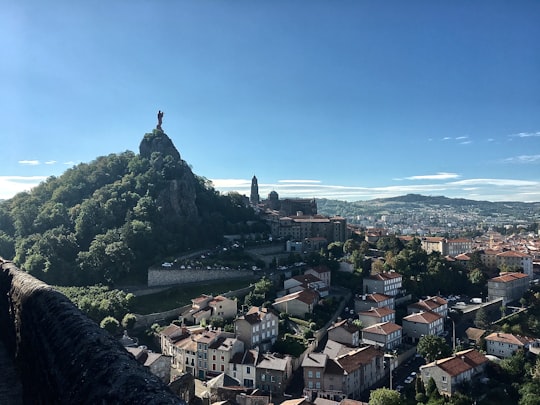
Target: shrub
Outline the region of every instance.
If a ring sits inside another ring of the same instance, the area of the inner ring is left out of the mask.
[[[100,327],[106,330],[110,333],[114,335],[118,331],[120,323],[117,319],[111,316],[106,316],[100,323]]]

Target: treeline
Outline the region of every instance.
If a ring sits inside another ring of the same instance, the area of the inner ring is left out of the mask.
[[[29,192],[20,193],[13,198],[0,202],[0,256],[13,260],[21,268],[49,284],[62,285],[88,285],[100,283],[136,282],[145,280],[147,267],[164,258],[192,248],[211,246],[221,242],[225,233],[245,233],[265,229],[256,220],[253,210],[245,206],[242,196],[237,194],[221,195],[207,179],[193,175],[185,161],[162,152],[152,152],[149,158],[127,151],[98,158],[94,162],[79,164],[58,177],[51,177]],[[163,202],[163,195],[182,182],[191,182],[184,188],[194,195],[182,195],[180,191],[171,199],[180,207],[196,204],[194,215],[172,215]]]

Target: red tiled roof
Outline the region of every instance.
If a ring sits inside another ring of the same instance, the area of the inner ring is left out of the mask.
[[[377,349],[372,346],[367,346],[348,353],[338,357],[334,360],[348,373],[358,369],[361,365],[365,364],[369,364],[376,357],[382,357],[383,355],[381,351]]]
[[[376,280],[388,280],[402,277],[402,275],[396,272],[382,272],[370,276],[369,279]]]
[[[402,329],[402,327],[392,322],[386,322],[384,323],[376,324],[369,327],[364,328],[362,332],[365,332],[382,335],[388,335],[394,332]]]
[[[531,341],[529,339],[524,337],[518,336],[508,333],[500,333],[496,332],[492,333],[485,338],[486,342],[488,340],[498,342],[523,346]]]
[[[505,251],[497,254],[497,256],[502,257],[517,257],[521,258],[530,257],[529,255],[519,252],[511,250],[509,251]]]
[[[442,318],[442,316],[436,313],[430,311],[426,311],[424,312],[408,315],[402,319],[410,322],[423,323],[429,324],[441,318]]]
[[[459,352],[453,356],[445,359],[439,360],[427,365],[436,365],[452,377],[459,375],[471,369],[473,369],[489,361],[483,354],[473,349],[470,349],[465,351]]]
[[[510,282],[521,279],[526,278],[529,276],[523,273],[508,272],[506,273],[502,273],[497,277],[493,278],[487,281],[496,282],[501,282],[503,283]]]
[[[369,316],[378,317],[382,317],[395,313],[395,311],[387,307],[383,307],[379,308],[373,308],[367,311],[365,311],[359,312],[359,315]]]

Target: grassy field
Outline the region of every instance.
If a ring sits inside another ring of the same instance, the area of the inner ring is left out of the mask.
[[[192,299],[202,294],[208,294],[217,295],[249,286],[249,284],[254,282],[254,279],[244,280],[235,279],[233,280],[222,280],[177,286],[161,292],[153,294],[141,296],[136,296],[131,307],[132,311],[139,314],[147,314],[166,311],[189,304],[190,304]]]

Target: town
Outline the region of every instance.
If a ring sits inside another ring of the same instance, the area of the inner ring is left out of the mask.
[[[365,228],[348,224],[344,218],[318,215],[316,200],[290,199],[281,200],[274,191],[267,200],[260,200],[255,176],[249,202],[270,227],[270,239],[249,243],[232,234],[228,237],[231,249],[243,247],[265,265],[250,270],[260,279],[246,290],[215,295],[205,294],[193,298],[190,305],[180,309],[172,323],[156,330],[162,354],[150,352],[125,334],[122,340],[132,354],[166,382],[179,397],[189,403],[198,398],[204,403],[265,404],[269,403],[334,405],[367,402],[379,395],[427,402],[429,395],[478,400],[489,398],[491,388],[498,385],[490,366],[518,354],[535,357],[540,350],[540,329],[537,314],[540,296],[537,284],[540,260],[538,232],[503,234],[490,230],[477,236],[450,238],[420,235],[396,235],[391,228]],[[167,284],[188,271],[187,266],[178,261],[163,263],[157,274],[168,273]],[[199,268],[198,273],[210,272],[211,268]],[[519,324],[525,318],[526,328]]]

